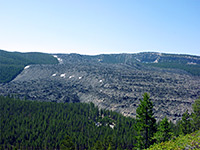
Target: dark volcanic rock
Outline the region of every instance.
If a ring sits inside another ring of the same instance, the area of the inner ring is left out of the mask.
[[[126,116],[136,116],[136,109],[139,103],[139,100],[144,92],[148,92],[155,106],[155,116],[159,119],[167,116],[169,119],[174,121],[180,118],[187,108],[191,113],[191,105],[200,94],[200,76],[193,76],[183,71],[165,69],[161,69],[145,66],[135,63],[130,65],[121,63],[122,64],[101,63],[101,60],[94,58],[90,60],[90,61],[80,55],[73,54],[73,55],[58,55],[58,57],[62,59],[61,63],[56,65],[32,65],[20,74],[10,83],[0,85],[0,95],[16,94],[21,98],[26,97],[32,100],[63,102],[92,102],[101,108],[104,108],[119,112]],[[78,58],[74,59],[74,55]]]

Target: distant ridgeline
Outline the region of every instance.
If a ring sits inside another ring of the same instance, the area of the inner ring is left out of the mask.
[[[132,66],[140,66],[142,65],[151,67],[168,68],[183,70],[193,75],[195,75],[200,76],[200,56],[184,55],[173,54],[169,54],[150,52],[142,52],[144,53],[128,54],[104,54],[92,56],[87,55],[71,54],[58,54],[58,56],[65,57],[67,61],[71,63],[76,62],[74,63],[81,62],[79,63],[88,62],[97,63],[118,64],[124,64]],[[10,81],[16,77],[23,69],[26,65],[33,64],[57,64],[58,60],[51,55],[43,53],[39,53],[33,52],[29,53],[9,52],[1,50],[0,51],[0,83],[5,83]]]
[[[169,54],[150,52],[143,52],[145,53],[129,54],[120,54],[102,55],[94,56],[99,61],[105,63],[113,63],[117,64],[120,63],[129,65],[144,64],[150,66],[162,68],[168,68],[179,69],[184,70],[193,75],[200,75],[200,56],[184,55],[173,54]]]
[[[154,61],[154,62],[147,63],[147,65],[154,66],[154,67],[167,68],[180,69],[184,70],[193,75],[195,75],[199,76],[200,74],[200,57],[198,56],[184,55],[166,54],[160,54]]]
[[[13,52],[9,52],[2,50],[0,50],[0,83],[3,83],[8,82],[15,78],[23,69],[26,65],[35,64],[57,64],[58,62],[58,60],[51,55],[47,54],[34,52],[26,53]]]
[[[98,63],[117,64],[124,64],[132,66],[143,66],[141,65],[163,68],[167,68],[183,70],[193,75],[195,75],[199,76],[200,74],[200,56],[189,55],[177,54],[168,54],[152,52],[141,52],[143,53],[129,54],[104,54],[92,56],[86,55],[73,54],[69,54],[65,55],[59,54],[60,57],[65,57],[65,60],[68,60],[69,63],[76,62],[81,62],[79,63],[86,62],[90,62],[94,63],[100,62]]]

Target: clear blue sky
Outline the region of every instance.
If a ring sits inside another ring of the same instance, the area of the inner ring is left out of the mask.
[[[146,51],[151,51],[171,53],[191,54],[200,55],[200,0],[0,0],[0,49],[11,51],[17,51],[26,52],[35,51],[51,53],[72,53],[89,54],[114,53],[132,53]]]

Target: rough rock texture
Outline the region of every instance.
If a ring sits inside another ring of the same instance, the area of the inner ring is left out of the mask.
[[[74,55],[79,58],[74,58],[74,56],[64,55],[58,55],[60,64],[54,65],[32,65],[28,68],[24,69],[22,73],[17,76],[12,82],[0,85],[0,94],[2,95],[15,94],[22,98],[25,96],[31,100],[51,101],[58,102],[92,102],[101,108],[104,108],[119,112],[126,116],[136,116],[136,109],[139,103],[139,99],[141,99],[144,92],[148,92],[155,106],[155,114],[156,118],[160,119],[166,116],[171,120],[175,121],[180,118],[187,108],[191,113],[191,105],[200,95],[200,76],[193,76],[183,71],[168,69],[161,69],[145,66],[135,63],[134,65],[101,63],[99,60],[95,62],[94,60],[89,61],[80,58],[80,55]],[[72,61],[77,60],[79,61]]]

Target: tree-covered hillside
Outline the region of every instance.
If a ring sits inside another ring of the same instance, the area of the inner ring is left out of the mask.
[[[178,69],[183,70],[193,75],[197,75],[200,76],[200,57],[198,56],[187,55],[169,54],[160,53],[150,52],[142,52],[144,53],[130,54],[116,54],[104,55],[100,55],[96,56],[100,62],[107,63],[121,64],[119,63],[130,65],[140,64],[145,65],[162,68]]]
[[[1,132],[1,137],[0,141],[1,149],[15,148],[24,149],[59,149],[62,141],[66,136],[70,137],[76,149],[90,149],[100,147],[107,149],[110,144],[113,148],[124,149],[132,149],[134,145],[135,141],[135,136],[136,132],[134,128],[135,121],[134,119],[125,117],[115,112],[104,110],[100,110],[91,103],[90,104],[80,103],[67,103],[39,102],[35,101],[21,100],[5,97],[0,96]]]
[[[163,68],[178,69],[183,70],[193,75],[200,76],[200,64],[192,64],[192,63],[190,64],[184,63],[168,62],[162,62],[158,63],[149,63],[145,65],[147,65],[155,67]]]
[[[157,143],[156,148],[170,146],[174,148],[182,146],[181,143],[189,142],[189,146],[199,146],[199,131],[184,138],[183,135],[200,130],[199,124],[200,120],[200,99],[197,99],[193,105],[193,113],[188,115],[188,111],[184,112],[182,119],[176,124],[170,123],[166,117],[160,122],[156,122],[153,111],[153,104],[150,99],[149,94],[145,93],[137,109],[137,115],[136,119],[125,117],[118,113],[107,110],[100,110],[92,103],[88,104],[84,103],[65,103],[43,102],[23,100],[7,97],[0,96],[0,112],[1,116],[0,125],[0,131],[1,135],[0,142],[0,149],[60,149],[64,148],[73,149],[90,149],[94,150],[98,149],[102,150],[129,149],[142,149],[147,148],[151,145]],[[175,147],[169,143],[163,144],[162,143],[171,140],[174,142]],[[177,138],[177,141],[173,141]]]
[[[159,124],[160,128],[158,128],[158,132],[154,135],[154,139],[155,139],[159,142],[155,142],[158,143],[153,145],[147,150],[159,150],[163,149],[168,150],[188,150],[193,149],[197,150],[200,149],[200,98],[196,100],[192,106],[193,107],[193,111],[190,115],[188,112],[188,110],[183,114],[182,118],[176,125],[175,129],[173,133],[171,131],[173,130],[167,125],[166,127],[166,123],[164,120]],[[159,137],[168,137],[168,139],[166,140],[162,140],[164,139]]]
[[[58,63],[58,60],[52,56],[48,54],[32,52],[33,53],[28,53],[10,52],[0,50],[0,83],[3,83],[11,81],[17,75],[21,72],[26,65],[33,64],[54,64]]]

